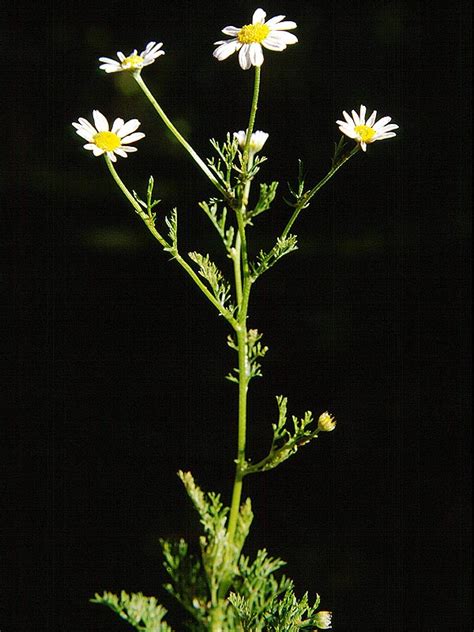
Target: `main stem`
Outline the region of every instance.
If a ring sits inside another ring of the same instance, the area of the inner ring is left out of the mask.
[[[236,212],[238,231],[235,244],[234,269],[237,293],[239,300],[238,325],[236,329],[238,348],[239,387],[238,394],[238,433],[235,477],[233,486],[227,537],[227,562],[233,565],[236,561],[235,556],[234,543],[241,500],[246,458],[245,460],[247,420],[247,402],[248,386],[250,377],[247,334],[247,320],[251,281],[249,269],[247,245],[245,226],[245,214],[248,203],[251,184],[249,175],[252,165],[252,155],[250,149],[250,145],[258,104],[260,81],[260,67],[255,67],[255,75],[253,95],[243,155],[242,170],[242,178],[243,182],[238,207]],[[224,597],[232,578],[230,575],[228,581],[220,587],[220,596]]]

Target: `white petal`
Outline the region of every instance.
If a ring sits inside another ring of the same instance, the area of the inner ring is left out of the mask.
[[[128,153],[137,151],[137,148],[132,146],[121,146],[120,149]]]
[[[118,148],[114,150],[114,151],[117,155],[123,157],[123,158],[127,158],[127,153],[120,148]]]
[[[265,21],[266,13],[263,9],[259,8],[254,12],[252,20],[252,24],[260,23],[264,23]]]
[[[97,133],[97,131],[88,120],[82,117],[81,116],[78,120],[82,127],[86,129],[89,129],[93,134]]]
[[[355,127],[355,123],[354,121],[346,111],[343,111],[343,115],[348,125]]]
[[[94,145],[94,149],[92,150],[94,155],[95,156],[99,156],[103,154],[104,152],[104,150]]]
[[[388,123],[391,121],[391,117],[387,116],[386,116],[377,121],[373,126],[373,130],[374,129],[378,131]]]
[[[104,62],[107,64],[113,65],[120,66],[119,62],[116,60],[110,58],[104,57],[100,57],[99,60],[100,62]]]
[[[250,57],[250,45],[246,44],[244,44],[240,50],[239,55],[239,61],[241,68],[245,70],[250,69],[251,65],[252,65]]]
[[[297,24],[295,22],[291,21],[285,21],[271,26],[271,30],[291,30],[295,28],[297,28]],[[269,27],[270,25],[271,20],[266,23]]]
[[[399,126],[395,124],[388,124],[390,125],[386,125],[382,128],[377,131],[380,133],[382,133],[391,132],[391,131],[399,128]]]
[[[284,45],[294,44],[298,42],[298,41],[297,37],[293,34],[289,33],[285,31],[273,31],[269,37],[276,37],[278,38],[286,44]]]
[[[264,58],[261,44],[255,43],[251,43],[249,51],[249,55],[252,65],[256,66],[260,66],[263,64]]]
[[[266,25],[270,27],[274,27],[274,25],[282,21],[285,17],[284,15],[277,15],[266,21]]]
[[[145,49],[145,50],[139,55],[143,57],[146,56],[153,55],[158,52],[160,48],[162,48],[163,44],[162,42],[158,43],[157,43],[153,41],[148,43]],[[160,54],[164,54],[163,50]]]
[[[245,144],[246,136],[246,132],[243,130],[239,130],[241,131],[235,132],[233,133],[233,137],[236,138],[240,147],[243,148]]]
[[[361,105],[360,108],[360,123],[361,125],[365,125],[365,121],[366,113],[367,109],[365,105]]]
[[[393,137],[394,137],[397,135],[393,132],[390,132],[386,133],[378,134],[372,138],[373,141],[385,139]]]
[[[275,34],[271,33],[262,41],[262,45],[267,49],[280,52],[286,49],[286,43],[280,38]]]
[[[103,70],[107,73],[110,73],[119,72],[123,70],[121,66],[120,65],[114,66],[108,64],[104,64],[99,66],[99,69]]]
[[[361,142],[360,145],[363,151],[365,152],[367,148],[366,144],[365,142]]]
[[[116,118],[112,126],[111,131],[112,132],[116,134],[119,129],[124,125],[124,120],[121,118]]]
[[[105,131],[109,131],[109,126],[108,122],[106,118],[100,111],[96,110],[93,111],[93,116],[96,129],[100,132]]]
[[[94,151],[97,147],[95,144],[91,143],[86,143],[88,144],[83,145],[84,148],[88,150]]]
[[[345,126],[341,125],[339,128],[342,133],[347,136],[353,139],[356,138],[356,134],[353,129],[349,128]]]
[[[78,128],[77,130],[76,128],[76,133],[87,141],[89,142],[92,141],[94,134],[93,134],[88,130],[86,130],[82,128]]]
[[[371,128],[374,123],[376,118],[377,112],[378,111],[374,110],[369,118],[366,123],[367,126]]]
[[[231,40],[222,43],[218,48],[214,50],[213,55],[215,57],[220,61],[227,59],[231,55],[241,46],[237,40]]]
[[[360,120],[359,116],[355,110],[351,110],[352,118],[356,126],[360,125]]]
[[[230,36],[234,37],[235,36],[239,33],[241,29],[237,27],[233,26],[228,26],[223,29],[222,30],[223,33]]]
[[[145,134],[141,132],[136,132],[132,134],[123,138],[122,139],[122,143],[130,143],[135,142],[145,137]]]
[[[122,139],[129,134],[130,134],[136,130],[140,125],[140,121],[137,120],[139,119],[131,119],[120,128],[122,129],[117,130],[116,134]]]
[[[113,152],[109,151],[108,153],[107,151],[107,155],[112,162],[116,162],[116,157]]]
[[[118,51],[117,54],[118,59],[119,57],[120,62],[121,62],[126,58],[124,54],[122,53],[124,52]]]

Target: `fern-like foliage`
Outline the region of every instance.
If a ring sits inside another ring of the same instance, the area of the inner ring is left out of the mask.
[[[94,598],[90,602],[106,605],[135,628],[141,632],[173,632],[173,629],[163,620],[168,611],[156,601],[156,597],[147,597],[140,593],[133,593],[130,595],[122,591],[119,596],[105,591],[102,595],[96,594]]]
[[[259,462],[253,465],[248,464],[244,474],[261,472],[274,468],[297,452],[299,448],[317,437],[320,431],[316,423],[316,428],[313,423],[314,421],[312,411],[306,411],[302,419],[292,414],[292,427],[288,424],[287,407],[287,398],[282,396],[276,396],[279,414],[277,423],[272,424],[273,434],[272,444],[268,455]]]
[[[236,168],[235,163],[238,152],[238,143],[237,139],[228,133],[225,141],[221,143],[214,139],[211,139],[210,142],[218,157],[209,158],[207,162],[209,167],[214,173],[227,190],[231,191],[232,187],[232,178],[233,172]]]
[[[230,285],[224,278],[223,274],[211,260],[208,254],[202,255],[197,252],[191,252],[187,255],[199,266],[199,273],[208,283],[215,297],[223,307],[229,307],[230,311],[233,311],[233,307],[227,305],[230,299]]]
[[[168,228],[169,242],[169,247],[163,248],[174,256],[178,255],[178,217],[177,210],[175,207],[171,212],[170,216],[165,218],[165,222]]]
[[[139,213],[142,219],[148,219],[154,226],[156,215],[157,214],[153,212],[153,208],[158,205],[161,200],[153,200],[154,178],[150,174],[147,188],[147,192],[146,201],[142,200],[134,190],[132,192],[135,199],[146,211],[146,215]]]
[[[275,181],[270,184],[260,183],[260,191],[259,198],[255,207],[251,210],[247,211],[246,216],[247,224],[253,218],[269,209],[276,195],[277,188],[279,183]]]
[[[234,239],[234,226],[227,226],[227,207],[224,205],[221,212],[219,208],[222,203],[222,201],[216,198],[211,198],[208,203],[204,201],[199,203],[200,208],[206,213],[222,240],[228,252],[231,250]]]
[[[174,597],[199,624],[205,625],[207,618],[207,606],[209,599],[209,591],[201,560],[189,552],[188,544],[182,539],[178,541],[169,541],[162,539],[161,543],[164,559],[163,565],[170,577],[171,582],[165,584],[164,588]]]
[[[267,253],[261,250],[256,259],[256,261],[251,263],[251,276],[253,281],[254,281],[284,256],[298,249],[296,236],[290,234],[285,237],[279,237],[271,250]]]
[[[235,583],[235,591],[229,595],[229,601],[235,609],[240,629],[244,632],[296,632],[303,629],[313,629],[319,620],[316,611],[319,605],[319,595],[313,605],[309,605],[307,592],[299,601],[294,592],[294,585],[292,580],[284,576],[278,579],[275,574],[285,563],[281,559],[269,557],[265,549],[258,552],[254,561],[250,562],[249,558],[242,556],[239,566],[240,574]]]
[[[198,513],[205,533],[200,538],[202,561],[207,579],[212,601],[217,603],[219,586],[223,583],[227,583],[236,571],[236,563],[249,531],[253,516],[249,499],[241,506],[237,523],[236,533],[233,544],[234,550],[229,553],[226,524],[229,508],[221,504],[220,495],[210,492],[206,494],[197,486],[191,473],[179,471],[178,473],[194,506]]]
[[[268,347],[261,344],[262,334],[255,329],[250,329],[247,333],[247,357],[248,361],[247,370],[247,379],[249,382],[252,378],[262,376],[260,358],[264,357],[268,351]],[[238,368],[234,368],[225,378],[231,381],[239,384],[239,374],[240,372]],[[238,352],[238,348],[237,344],[232,336],[228,336],[227,341],[228,346]]]

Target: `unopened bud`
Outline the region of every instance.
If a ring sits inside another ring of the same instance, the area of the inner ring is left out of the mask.
[[[316,614],[314,621],[315,625],[320,629],[328,629],[332,627],[331,625],[332,617],[332,612],[328,611],[321,611]]]
[[[268,138],[269,134],[265,132],[261,131],[252,132],[249,147],[249,151],[254,154],[260,151]],[[247,133],[242,130],[238,132],[234,132],[234,137],[236,138],[241,149],[244,149],[246,143],[246,139]]]
[[[336,422],[335,418],[326,411],[319,416],[318,422],[318,426],[319,430],[327,432],[333,431],[336,426]]]

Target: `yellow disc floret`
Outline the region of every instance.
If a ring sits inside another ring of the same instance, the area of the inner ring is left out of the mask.
[[[143,63],[144,59],[141,55],[136,54],[125,58],[121,63],[122,67],[125,68],[129,69],[134,69],[140,67]]]
[[[270,28],[266,24],[258,23],[243,26],[238,33],[237,36],[238,41],[243,44],[261,43],[270,33]]]
[[[359,138],[361,142],[366,142],[364,143],[370,142],[376,133],[376,130],[368,126],[364,125],[357,125],[354,129]]]
[[[103,131],[94,135],[92,140],[96,146],[103,150],[108,152],[113,151],[118,148],[121,144],[121,140],[118,135],[112,132],[108,131]]]

